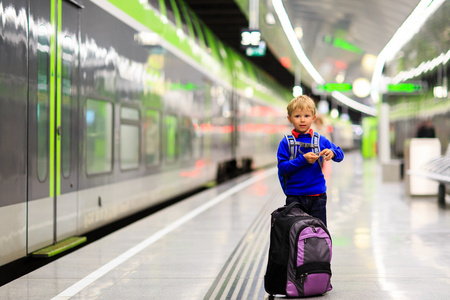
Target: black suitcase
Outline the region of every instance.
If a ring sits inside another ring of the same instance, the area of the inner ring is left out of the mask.
[[[264,285],[266,292],[272,295],[286,295],[290,297],[300,297],[318,295],[323,294],[331,290],[331,269],[332,243],[330,235],[327,228],[320,219],[310,216],[302,210],[300,204],[294,202],[289,205],[277,209],[271,215],[271,221],[270,244],[267,269],[264,278]]]

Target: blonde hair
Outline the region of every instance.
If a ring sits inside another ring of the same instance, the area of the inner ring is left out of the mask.
[[[304,110],[310,110],[315,117],[316,113],[316,106],[314,100],[308,96],[304,95],[300,95],[291,100],[287,107],[287,111],[289,116],[297,109]]]

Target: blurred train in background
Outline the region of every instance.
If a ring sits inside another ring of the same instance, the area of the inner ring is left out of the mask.
[[[286,118],[286,106],[292,94],[240,54],[223,44],[213,34],[182,1],[131,1],[0,0],[0,53],[0,215],[0,266],[26,256],[39,249],[82,234],[202,186],[211,181],[221,182],[234,175],[271,164],[275,164],[278,145],[284,134],[290,132],[291,127]]]
[[[0,116],[0,238],[0,266],[72,236],[79,235],[201,186],[213,180],[223,181],[230,175],[274,163],[276,150],[282,135],[289,129],[284,110],[292,94],[238,53],[222,44],[182,1],[131,1],[0,0]]]

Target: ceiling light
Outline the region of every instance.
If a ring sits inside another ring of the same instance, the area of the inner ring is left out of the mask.
[[[334,108],[333,108],[330,113],[330,116],[335,119],[336,118],[340,117],[339,116],[339,112],[338,109]]]
[[[298,40],[301,40],[303,36],[303,31],[302,27],[296,27],[294,30],[296,36]]]
[[[376,62],[377,58],[375,55],[369,54],[365,54],[363,57],[362,62],[362,66],[365,71],[372,73],[375,67]]]
[[[297,85],[298,86],[294,86],[293,91],[293,96],[295,97],[299,96],[303,94],[303,90],[302,87]]]
[[[279,20],[295,54],[304,67],[311,76],[315,82],[320,83],[324,83],[325,81],[323,77],[319,74],[307,57],[298,40],[293,29],[288,16],[281,0],[272,0],[272,3]]]
[[[376,116],[377,112],[376,108],[371,107],[358,102],[346,96],[339,92],[334,91],[336,92],[332,92],[332,97],[336,99],[342,103],[356,110],[360,111],[369,115]]]
[[[274,15],[270,12],[265,15],[265,20],[268,25],[274,25],[276,22]]]
[[[382,73],[385,63],[393,58],[408,41],[418,32],[421,27],[427,20],[446,0],[421,0],[420,2],[411,14],[399,28],[390,40],[378,55],[372,79],[372,93],[371,95],[374,102],[380,102],[379,93],[382,88]]]
[[[344,72],[340,72],[336,75],[336,79],[335,77],[337,83],[343,83],[345,79],[345,74]]]
[[[371,86],[370,81],[364,78],[357,78],[353,83],[352,88],[353,92],[356,96],[360,98],[364,98],[368,96],[370,94]]]
[[[445,53],[446,54],[442,53],[440,55],[433,59],[426,62],[422,62],[417,68],[412,68],[407,71],[403,71],[399,73],[393,78],[390,80],[394,83],[397,83],[409,80],[410,79],[417,77],[424,73],[432,70],[441,64],[445,65],[450,59],[450,50],[449,50]]]

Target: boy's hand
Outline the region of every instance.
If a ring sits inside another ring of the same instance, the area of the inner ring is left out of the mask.
[[[333,151],[329,149],[325,149],[323,150],[318,154],[321,156],[323,156],[325,161],[328,161],[332,159],[335,155]]]
[[[320,156],[312,152],[309,152],[303,155],[305,159],[306,159],[308,163],[312,164],[319,159]]]

